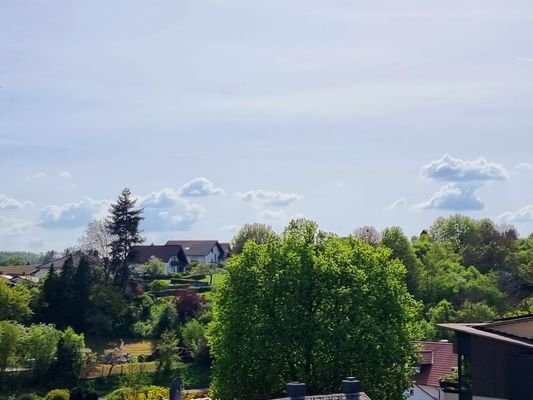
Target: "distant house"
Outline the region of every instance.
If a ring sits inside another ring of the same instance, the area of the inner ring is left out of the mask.
[[[10,265],[8,266],[0,266],[0,275],[4,276],[6,280],[8,276],[11,283],[17,283],[24,280],[36,281],[38,280],[34,275],[38,270],[36,265]]]
[[[158,258],[166,264],[165,274],[171,274],[179,272],[184,272],[185,268],[188,264],[188,259],[181,245],[165,245],[153,245],[133,246],[131,256],[133,260],[134,260],[131,265],[136,272],[143,272],[144,264],[154,258]]]
[[[180,245],[183,249],[187,257],[189,263],[195,262],[217,264],[224,259],[224,250],[218,241],[214,240],[168,240],[165,246]]]
[[[447,341],[442,341],[438,342],[415,342],[415,345],[419,347],[419,360],[413,380],[413,386],[408,395],[408,400],[437,400],[444,399],[444,393],[439,383],[440,378],[451,373],[457,366],[457,355],[454,351],[453,344]]]
[[[63,266],[68,258],[72,255],[73,259],[74,265],[78,265],[80,260],[83,255],[81,252],[75,252],[75,253],[58,258],[46,263],[37,266],[37,271],[32,275],[39,279],[47,275],[53,265],[55,271],[59,273],[63,268]]]
[[[456,351],[458,355],[458,374],[459,380],[457,390],[445,390],[445,400],[528,400],[533,398],[533,315],[511,318],[482,323],[458,323],[440,324],[440,326],[456,332]]]
[[[84,253],[80,251],[76,251],[71,254],[55,259],[43,264],[36,266],[37,271],[32,274],[32,276],[38,279],[45,277],[49,272],[53,265],[55,271],[59,273],[62,269],[67,259],[72,256],[74,265],[78,266],[80,261],[84,256],[89,257],[89,261],[92,266],[101,265],[102,261],[96,254],[90,254]]]
[[[229,243],[220,243],[220,245],[222,249],[224,254],[223,258],[226,259],[231,255],[232,249],[231,244]]]

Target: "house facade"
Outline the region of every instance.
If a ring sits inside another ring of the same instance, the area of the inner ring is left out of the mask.
[[[165,246],[174,245],[178,245],[182,247],[189,263],[198,262],[196,263],[217,264],[224,260],[224,251],[219,242],[215,240],[168,240]]]
[[[456,351],[458,355],[458,384],[456,390],[450,389],[445,391],[445,400],[529,400],[533,398],[533,314],[528,316],[512,318],[484,323],[460,324],[441,324],[440,326],[455,331],[456,335]]]
[[[410,400],[444,400],[444,393],[439,382],[440,378],[451,373],[457,366],[457,354],[455,353],[453,344],[445,340],[437,342],[415,342],[414,344],[419,350],[419,361],[416,369],[416,373],[413,377],[413,386],[406,395],[406,398]]]
[[[166,275],[185,271],[188,261],[183,249],[180,245],[148,245],[146,246],[134,246],[130,254],[130,258],[132,259],[130,266],[135,272],[140,273],[144,272],[144,264],[155,258],[159,259],[166,264],[165,273]]]

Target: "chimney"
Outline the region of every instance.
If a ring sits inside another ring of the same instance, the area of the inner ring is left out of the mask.
[[[303,400],[305,399],[306,391],[306,384],[297,382],[287,383],[287,394],[291,399],[292,400]]]
[[[362,392],[362,386],[360,381],[353,377],[348,377],[342,381],[342,391],[345,395],[347,400],[359,400]]]

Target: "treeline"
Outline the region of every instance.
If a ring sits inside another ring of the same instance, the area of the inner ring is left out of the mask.
[[[438,339],[446,337],[450,334],[436,327],[437,323],[450,322],[477,322],[533,312],[533,241],[533,237],[521,238],[513,227],[498,225],[488,218],[478,220],[462,215],[456,215],[445,218],[438,218],[429,229],[409,240],[399,227],[390,227],[378,233],[373,227],[360,228],[354,234],[364,240],[373,241],[374,245],[388,247],[391,251],[391,257],[399,259],[406,268],[406,283],[410,293],[424,304],[424,318],[420,320],[424,327],[426,339]]]

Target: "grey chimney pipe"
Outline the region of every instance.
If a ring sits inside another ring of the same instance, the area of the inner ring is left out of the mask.
[[[360,381],[353,377],[348,377],[342,381],[342,391],[345,395],[347,400],[360,400],[360,395],[362,391],[362,386]]]
[[[306,391],[306,384],[304,383],[296,382],[292,382],[287,384],[287,393],[291,400],[303,400],[305,399]]]

